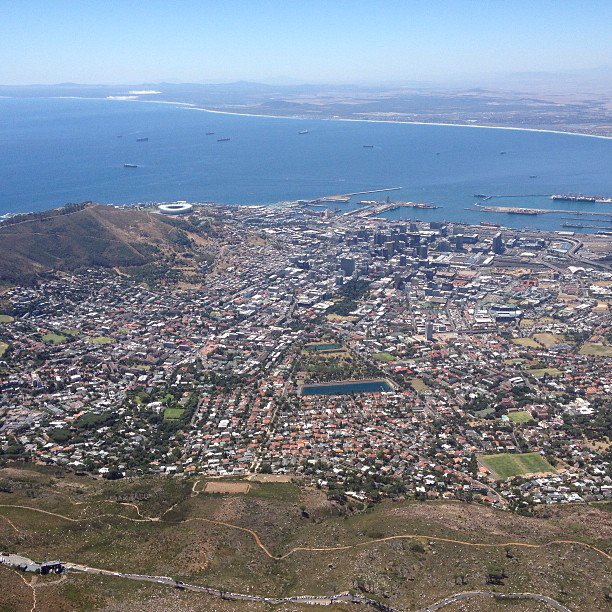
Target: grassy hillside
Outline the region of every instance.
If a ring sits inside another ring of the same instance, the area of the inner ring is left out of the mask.
[[[0,225],[0,282],[11,283],[30,281],[40,273],[51,270],[71,270],[92,266],[115,267],[141,266],[185,248],[185,233],[179,228],[183,222],[140,210],[120,209],[109,206],[86,204],[33,215],[20,216]]]
[[[109,482],[67,475],[41,467],[15,466],[0,470],[0,550],[19,552],[37,560],[55,558],[110,570],[171,576],[192,583],[268,596],[323,595],[345,591],[364,594],[401,610],[417,610],[454,593],[475,590],[540,593],[558,600],[574,611],[604,609],[610,585],[610,515],[605,506],[548,507],[537,517],[523,517],[480,506],[456,502],[386,502],[369,509],[348,511],[329,502],[321,491],[289,482],[249,482],[247,487],[226,487],[227,494],[205,493],[205,480],[157,477]],[[60,583],[36,590],[38,610],[135,609],[270,610],[250,603],[226,602],[199,594],[178,592],[166,586],[71,573]],[[30,610],[31,598],[18,575],[0,567],[0,579],[15,588],[0,590],[0,609]],[[497,602],[495,610],[536,610],[534,603]],[[486,609],[486,602],[472,602],[470,610]],[[20,607],[13,601],[18,588],[23,590]],[[274,608],[284,610],[314,609],[293,605]],[[38,585],[57,579],[38,577]],[[344,605],[338,609],[365,609]]]

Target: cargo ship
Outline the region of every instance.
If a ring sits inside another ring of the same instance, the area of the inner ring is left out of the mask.
[[[214,132],[206,132],[207,137],[209,135],[213,135],[216,133]]]
[[[568,194],[554,194],[550,196],[550,200],[565,201],[577,202],[594,203],[612,203],[612,198],[607,198],[599,196],[587,196],[579,194],[578,195]]]
[[[363,145],[363,148],[374,148],[374,145]]]
[[[485,227],[500,228],[501,226],[502,225],[491,222],[487,221],[482,221],[481,220],[480,225]]]
[[[142,138],[137,138],[136,141],[139,142],[146,142],[150,139],[148,137],[144,137]]]
[[[413,204],[408,203],[410,204],[412,208],[423,209],[437,209],[440,207],[439,206],[431,204],[421,203],[411,203]]]
[[[221,138],[217,139],[217,142],[221,142],[230,141],[230,138]]]
[[[125,163],[124,166],[124,168],[137,168],[139,167],[135,164]]]

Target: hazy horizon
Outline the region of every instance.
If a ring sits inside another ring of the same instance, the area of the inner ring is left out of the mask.
[[[6,8],[0,30],[4,60],[0,82],[4,85],[54,85],[65,83],[118,85],[140,83],[225,83],[244,81],[282,85],[315,84],[380,85],[409,83],[450,84],[495,80],[522,74],[610,72],[612,3],[596,1],[587,4],[571,0],[560,4],[547,0],[510,2],[366,2],[362,0],[281,4],[276,0],[255,3],[237,0],[222,3],[186,0],[179,9],[157,0],[138,5],[115,1],[91,2],[25,0]]]

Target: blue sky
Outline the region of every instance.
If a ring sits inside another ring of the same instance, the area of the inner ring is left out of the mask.
[[[274,81],[287,78],[303,82],[368,82],[448,79],[452,77],[523,71],[582,70],[612,63],[612,0],[479,0],[367,0],[67,0],[0,0],[0,84],[77,82],[82,83],[201,82],[241,80]]]

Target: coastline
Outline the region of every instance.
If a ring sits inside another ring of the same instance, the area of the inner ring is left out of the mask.
[[[139,110],[134,106],[119,106],[113,110],[113,106],[97,105],[97,101],[110,99],[106,97],[56,96],[47,98],[48,105],[43,97],[33,97],[27,98],[11,97],[8,114],[26,114],[19,109],[39,108],[56,110],[70,122],[72,115],[88,114],[93,109],[102,116],[113,115],[117,113],[130,114],[136,117],[150,116],[155,108],[161,109],[170,107],[185,108],[211,114],[208,119],[202,114],[199,119],[190,120],[188,115],[174,114],[174,110],[164,117],[167,124],[193,125],[197,126],[220,125],[239,130],[253,130],[257,133],[279,130],[279,134],[290,133],[307,128],[322,134],[338,132],[352,138],[351,134],[369,134],[375,136],[382,133],[401,143],[405,140],[415,139],[425,142],[442,138],[444,142],[465,139],[478,142],[482,138],[493,141],[499,140],[517,144],[517,149],[523,143],[532,141],[538,146],[543,146],[546,150],[560,149],[571,151],[578,150],[579,158],[592,159],[591,149],[600,151],[598,158],[607,159],[610,152],[609,145],[598,145],[596,141],[557,140],[557,137],[548,138],[512,136],[504,137],[502,132],[475,132],[454,132],[441,127],[437,130],[411,129],[399,130],[395,128],[382,126],[378,128],[359,126],[342,128],[342,123],[326,125],[319,121],[350,121],[368,123],[407,123],[402,121],[340,118],[314,120],[310,123],[303,123],[310,120],[306,117],[286,117],[302,123],[271,123],[272,120],[281,118],[274,115],[259,115],[251,113],[239,113],[205,108],[195,103],[167,100],[132,98],[124,101],[151,103],[164,106],[144,106]],[[226,194],[223,185],[214,184],[215,193],[211,195],[207,189],[203,192],[198,185],[192,188],[188,187],[186,192],[180,187],[161,190],[156,187],[142,193],[132,187],[131,179],[121,181],[125,175],[113,169],[119,168],[124,160],[114,161],[116,147],[111,143],[116,142],[113,138],[110,142],[111,174],[119,178],[119,188],[113,187],[104,192],[103,187],[96,184],[92,187],[80,180],[78,170],[67,172],[67,176],[75,176],[79,188],[85,195],[58,194],[53,196],[41,195],[34,191],[26,199],[14,188],[15,198],[0,202],[0,212],[9,215],[45,210],[59,206],[68,201],[79,201],[85,199],[94,200],[101,203],[115,205],[135,205],[145,202],[161,202],[185,199],[192,202],[214,200],[223,204],[276,206],[279,200],[286,200],[284,183],[279,187],[273,186],[272,190],[266,185],[261,185],[254,193],[247,193],[244,188],[231,186],[231,194]],[[434,211],[426,211],[427,215],[416,216],[421,220],[438,220],[464,222],[469,225],[487,218],[474,209],[469,194],[481,192],[523,194],[528,196],[536,191],[527,191],[532,183],[525,185],[523,181],[530,172],[538,173],[528,164],[521,175],[511,184],[510,191],[506,191],[504,186],[496,185],[487,190],[480,183],[480,179],[468,191],[462,192],[453,184],[449,189],[449,193],[431,194],[426,197],[406,196],[407,200],[431,200],[445,203],[445,208],[449,208],[448,198],[451,197],[450,210]],[[610,191],[609,181],[606,177],[607,173],[592,187],[590,183],[591,171],[592,166],[605,171],[608,167],[602,168],[597,158],[593,158],[593,163],[584,166],[584,178],[579,179],[580,188],[574,185],[579,183],[567,178],[564,186],[558,187],[554,179],[536,194],[567,193],[601,193],[605,195]],[[555,216],[546,214],[546,218],[507,217],[499,222],[506,226],[520,228],[528,227],[535,231],[562,230],[561,221]],[[321,190],[318,186],[312,197],[327,193],[336,193],[336,191],[349,191],[344,180],[337,180],[333,169],[329,183],[329,188]],[[233,115],[251,117],[264,117],[270,120],[257,122],[233,120],[228,116],[229,123],[220,120],[222,115]],[[171,164],[159,166],[162,174],[170,176],[183,171],[174,169]],[[514,128],[491,126],[467,125],[464,127],[477,127],[495,129],[517,129],[521,131],[546,131],[526,128]],[[74,107],[64,106],[62,102],[53,103],[53,100],[74,99],[78,102]],[[389,182],[384,185],[401,184],[401,172],[390,175],[390,180],[399,179],[396,183]],[[548,204],[530,201],[524,206],[546,208]],[[236,155],[240,156],[244,153],[239,149],[223,157],[231,160]],[[93,105],[79,105],[78,100],[95,100]],[[156,176],[158,169],[145,168],[149,176]],[[309,179],[300,182],[298,186],[310,189]],[[578,231],[586,234],[595,233],[596,226],[590,230],[585,228]],[[390,215],[384,217],[388,219],[403,218],[407,215]],[[298,188],[296,198],[303,197],[303,190]],[[422,190],[430,189],[435,192],[438,187],[425,186]],[[462,127],[458,124],[435,124],[437,125]],[[433,123],[421,122],[413,122],[430,126]],[[347,180],[360,180],[350,175]],[[369,181],[368,186],[380,184]],[[460,206],[469,212],[459,211]],[[212,117],[219,114],[217,121]],[[118,98],[110,98],[111,103]],[[134,149],[133,155],[140,150]],[[11,186],[11,179],[6,183]],[[92,188],[97,192],[92,194]],[[500,149],[507,148],[500,145]],[[595,211],[598,207],[591,207]],[[556,131],[561,134],[565,132]],[[361,162],[361,157],[357,159]]]
[[[276,119],[288,119],[300,121],[331,121],[409,125],[423,125],[449,127],[487,129],[558,134],[608,140],[612,140],[612,136],[599,135],[568,131],[539,128],[528,128],[509,126],[493,126],[477,124],[467,124],[419,121],[404,121],[385,119],[360,119],[341,117],[307,117],[235,112],[206,108],[193,103],[162,100],[145,100],[140,98],[128,96],[122,97],[106,97],[100,98],[76,96],[50,96],[51,99],[106,100],[110,102],[137,102],[169,105],[214,114],[248,117]]]

